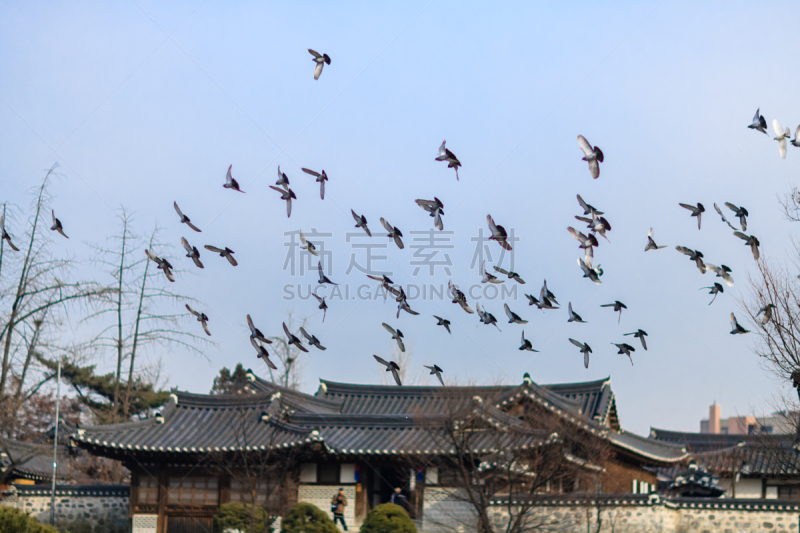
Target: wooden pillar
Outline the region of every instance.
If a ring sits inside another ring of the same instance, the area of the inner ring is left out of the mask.
[[[166,515],[167,499],[167,495],[169,479],[167,472],[161,470],[158,475],[158,529],[159,533],[166,533],[167,529],[167,519]]]

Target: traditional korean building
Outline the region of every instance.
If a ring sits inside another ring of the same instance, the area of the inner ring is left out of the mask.
[[[466,457],[477,471],[532,480],[543,480],[540,468],[532,466],[532,458],[548,451],[562,469],[540,484],[536,493],[557,494],[648,492],[656,487],[655,467],[665,468],[687,459],[686,447],[637,436],[621,429],[610,379],[574,384],[538,385],[527,376],[518,386],[459,387],[356,385],[321,380],[319,390],[313,395],[285,389],[248,373],[249,382],[240,395],[204,395],[175,391],[161,413],[147,420],[79,429],[72,436],[73,443],[95,454],[121,460],[132,473],[130,514],[139,533],[161,533],[211,531],[211,519],[221,504],[232,501],[255,502],[278,513],[297,501],[308,501],[327,511],[333,495],[342,487],[349,502],[345,515],[348,525],[357,526],[371,508],[388,500],[395,489],[400,488],[411,517],[420,521],[431,501],[455,482],[452,457]]]

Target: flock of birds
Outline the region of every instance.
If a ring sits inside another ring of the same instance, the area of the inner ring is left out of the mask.
[[[584,254],[577,261],[585,277],[600,285],[603,272],[599,265],[594,265],[594,251],[599,245],[598,237],[606,239],[612,227],[603,213],[577,195],[578,202],[584,213],[574,218],[586,224],[585,233],[568,226],[568,231],[578,242]],[[758,261],[760,242],[754,235],[746,235],[748,212],[746,208],[726,202],[726,206],[739,221],[740,229],[731,224],[715,202],[714,207],[724,223],[751,249],[754,258]],[[702,274],[712,272],[731,288],[734,284],[730,268],[723,264],[719,266],[705,262],[703,252],[676,245],[676,250],[688,256]],[[475,312],[469,305],[465,294],[450,279],[447,291],[453,302],[470,315],[476,312],[481,323],[499,328],[497,318],[477,303]],[[391,293],[397,304],[397,319],[402,311],[412,315],[420,315],[410,307],[404,288],[385,275],[378,276],[369,274],[369,278],[380,283],[386,297]],[[265,346],[273,343],[255,325],[249,313],[246,318],[250,333],[250,341],[257,354],[273,370],[278,370]],[[584,136],[578,134],[577,139],[592,177],[598,179],[604,155],[600,148],[591,145]],[[302,341],[319,350],[326,350],[317,337],[301,326],[298,331],[302,338],[291,332],[285,322],[281,325],[288,344],[303,352],[308,352]],[[543,311],[561,309],[559,302],[544,280],[538,295],[526,294],[529,305]],[[280,199],[286,202],[287,217],[291,217],[293,200],[298,198],[291,188],[288,176],[278,167],[278,179],[272,189],[280,193]],[[435,196],[432,200],[418,199],[415,203],[433,218],[434,227],[443,231],[444,204]],[[488,214],[486,220],[493,240],[505,250],[512,250],[507,231]],[[448,168],[453,168],[459,181],[458,169],[463,165],[443,140],[435,160],[448,163]],[[146,255],[163,273],[169,282],[174,282],[173,265],[165,258],[159,257],[149,250],[145,250]],[[199,270],[204,268],[198,248],[182,236],[181,242],[187,256]],[[404,248],[401,229],[380,218],[387,236],[400,249]],[[773,123],[782,159],[786,157],[786,143],[791,134],[774,119]],[[330,65],[330,56],[308,49],[315,64],[314,79],[319,79],[325,64]],[[374,355],[375,360],[390,372],[398,386],[402,385],[400,365]],[[319,185],[320,199],[324,201],[327,176],[325,170],[318,171],[302,168],[303,172],[313,177]],[[224,258],[235,268],[238,264],[231,248],[205,245],[205,249]],[[389,333],[401,352],[405,351],[403,331],[384,322],[382,326]],[[186,308],[200,323],[205,333],[210,336],[208,315],[186,304]],[[701,202],[694,205],[681,203],[697,220],[699,231],[705,209]],[[526,284],[521,275],[494,265],[493,271],[518,284]],[[588,343],[569,338],[584,356],[584,366],[588,368],[592,349]],[[181,222],[197,233],[202,232],[174,201],[173,206]],[[223,188],[243,193],[229,165]],[[485,261],[481,265],[482,283],[500,284],[506,281],[486,270]],[[372,237],[367,218],[350,210],[356,226]],[[749,128],[766,133],[766,121],[758,110]],[[612,342],[620,354],[628,356],[632,364],[633,346],[625,342]],[[528,324],[505,303],[504,308],[509,324]],[[14,251],[19,251],[5,227],[3,217],[0,215],[0,235]],[[599,306],[611,309],[619,315],[618,324],[627,306],[619,300]],[[316,246],[299,231],[302,249],[319,257]],[[569,302],[567,308],[569,323],[586,323]],[[640,339],[643,349],[647,351],[646,332],[641,329],[622,335]],[[650,227],[644,252],[666,248],[655,242]],[[723,284],[716,282],[706,288],[713,297],[709,305],[724,291]],[[537,352],[522,329],[519,350]],[[745,334],[750,332],[742,327],[731,312],[731,334]],[[51,210],[53,224],[50,229],[67,238],[62,223]],[[325,276],[321,260],[318,264],[318,284],[338,285]],[[757,317],[763,314],[762,323],[766,324],[771,318],[774,305],[770,304],[759,311]],[[423,365],[444,385],[442,367]],[[434,315],[438,325],[451,334],[450,320]],[[324,323],[328,307],[325,299],[312,292],[323,312]],[[791,144],[800,147],[798,126]]]

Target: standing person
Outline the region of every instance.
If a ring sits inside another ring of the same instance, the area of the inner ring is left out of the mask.
[[[338,520],[341,524],[344,531],[348,530],[347,526],[344,519],[345,508],[347,505],[347,500],[343,488],[340,488],[337,494],[332,498],[331,505],[334,518],[334,525]]]
[[[390,503],[398,505],[404,508],[407,508],[407,500],[405,496],[401,492],[401,488],[398,487],[394,489],[394,493],[392,494],[390,499]]]

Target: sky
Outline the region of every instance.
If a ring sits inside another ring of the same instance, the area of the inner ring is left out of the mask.
[[[190,1],[4,2],[0,19],[0,192],[3,201],[25,207],[47,168],[58,162],[61,177],[52,184],[53,205],[71,240],[56,240],[57,251],[94,270],[92,248],[116,232],[121,205],[134,215],[136,231],[147,235],[157,223],[178,255],[181,235],[195,245],[225,245],[237,252],[238,268],[201,250],[202,272],[180,255],[181,274],[173,289],[199,300],[216,343],[201,357],[184,350],[154,349],[147,357],[162,360],[165,386],[206,393],[219,369],[242,363],[264,377],[268,371],[250,346],[245,318],[248,312],[266,335],[278,335],[289,311],[328,348],[302,355],[302,389],[314,393],[320,379],[371,384],[386,379],[372,355],[391,356],[393,342],[381,323],[402,329],[410,356],[407,378],[411,383],[432,383],[421,365],[439,364],[448,383],[521,383],[524,372],[542,384],[611,378],[623,427],[645,435],[651,427],[697,431],[712,402],[721,403],[723,416],[770,412],[783,388],[752,352],[755,336],[730,336],[729,313],[738,311],[756,265],[748,248],[720,220],[711,206],[728,201],[749,209],[748,230],[760,238],[763,255],[781,265],[791,260],[791,237],[799,230],[781,214],[777,197],[796,184],[800,154],[792,145],[784,161],[773,138],[747,128],[756,108],[793,130],[800,119],[800,73],[785,61],[800,5],[734,2],[509,2],[501,5],[438,0],[368,3]],[[565,228],[581,226],[576,193],[605,213],[613,228],[594,254],[604,271],[601,286],[582,278],[576,259],[583,254]],[[314,268],[301,274],[299,250],[288,245],[298,228],[331,252],[325,266],[347,299],[331,297],[325,322],[307,290],[317,284]],[[490,268],[500,260],[500,246],[473,240],[487,234],[487,213],[519,239],[503,260],[526,280],[525,286],[506,281],[504,296],[480,285],[480,253]],[[409,303],[421,315],[395,317],[396,305],[374,297],[375,287],[358,268],[387,272],[402,286],[428,287]],[[731,265],[736,284],[713,302],[702,288],[715,280],[673,249],[676,244],[702,250],[709,263]],[[498,318],[500,332],[428,290],[446,286],[450,278]],[[528,306],[524,293],[537,294],[544,278],[565,309],[569,301],[588,324],[567,323],[567,310],[542,312]],[[445,204],[445,231],[430,248],[431,219],[413,201],[436,196]],[[575,139],[580,133],[605,152],[600,178],[593,181]],[[297,196],[290,219],[273,185],[280,164]],[[401,251],[381,235],[380,216],[402,229],[406,247]],[[463,164],[458,175],[434,158],[443,139]],[[354,225],[349,209],[365,215],[376,237],[366,239]],[[678,202],[705,204],[702,231]],[[317,82],[308,47],[331,56]],[[302,167],[327,171],[326,199]],[[588,370],[569,337],[590,343],[594,351]],[[204,230],[198,235],[179,223],[173,200]],[[221,188],[229,164],[246,195]],[[625,340],[635,346],[634,366],[609,343]],[[503,302],[530,322],[524,326],[506,323]],[[648,352],[622,333],[647,330]],[[643,252],[650,227],[664,250]],[[628,305],[621,318],[601,305],[616,300]],[[521,330],[540,353],[518,351]],[[436,325],[433,314],[452,320],[452,336]],[[97,367],[109,372],[115,363],[110,353]],[[184,328],[201,327],[187,318]]]

